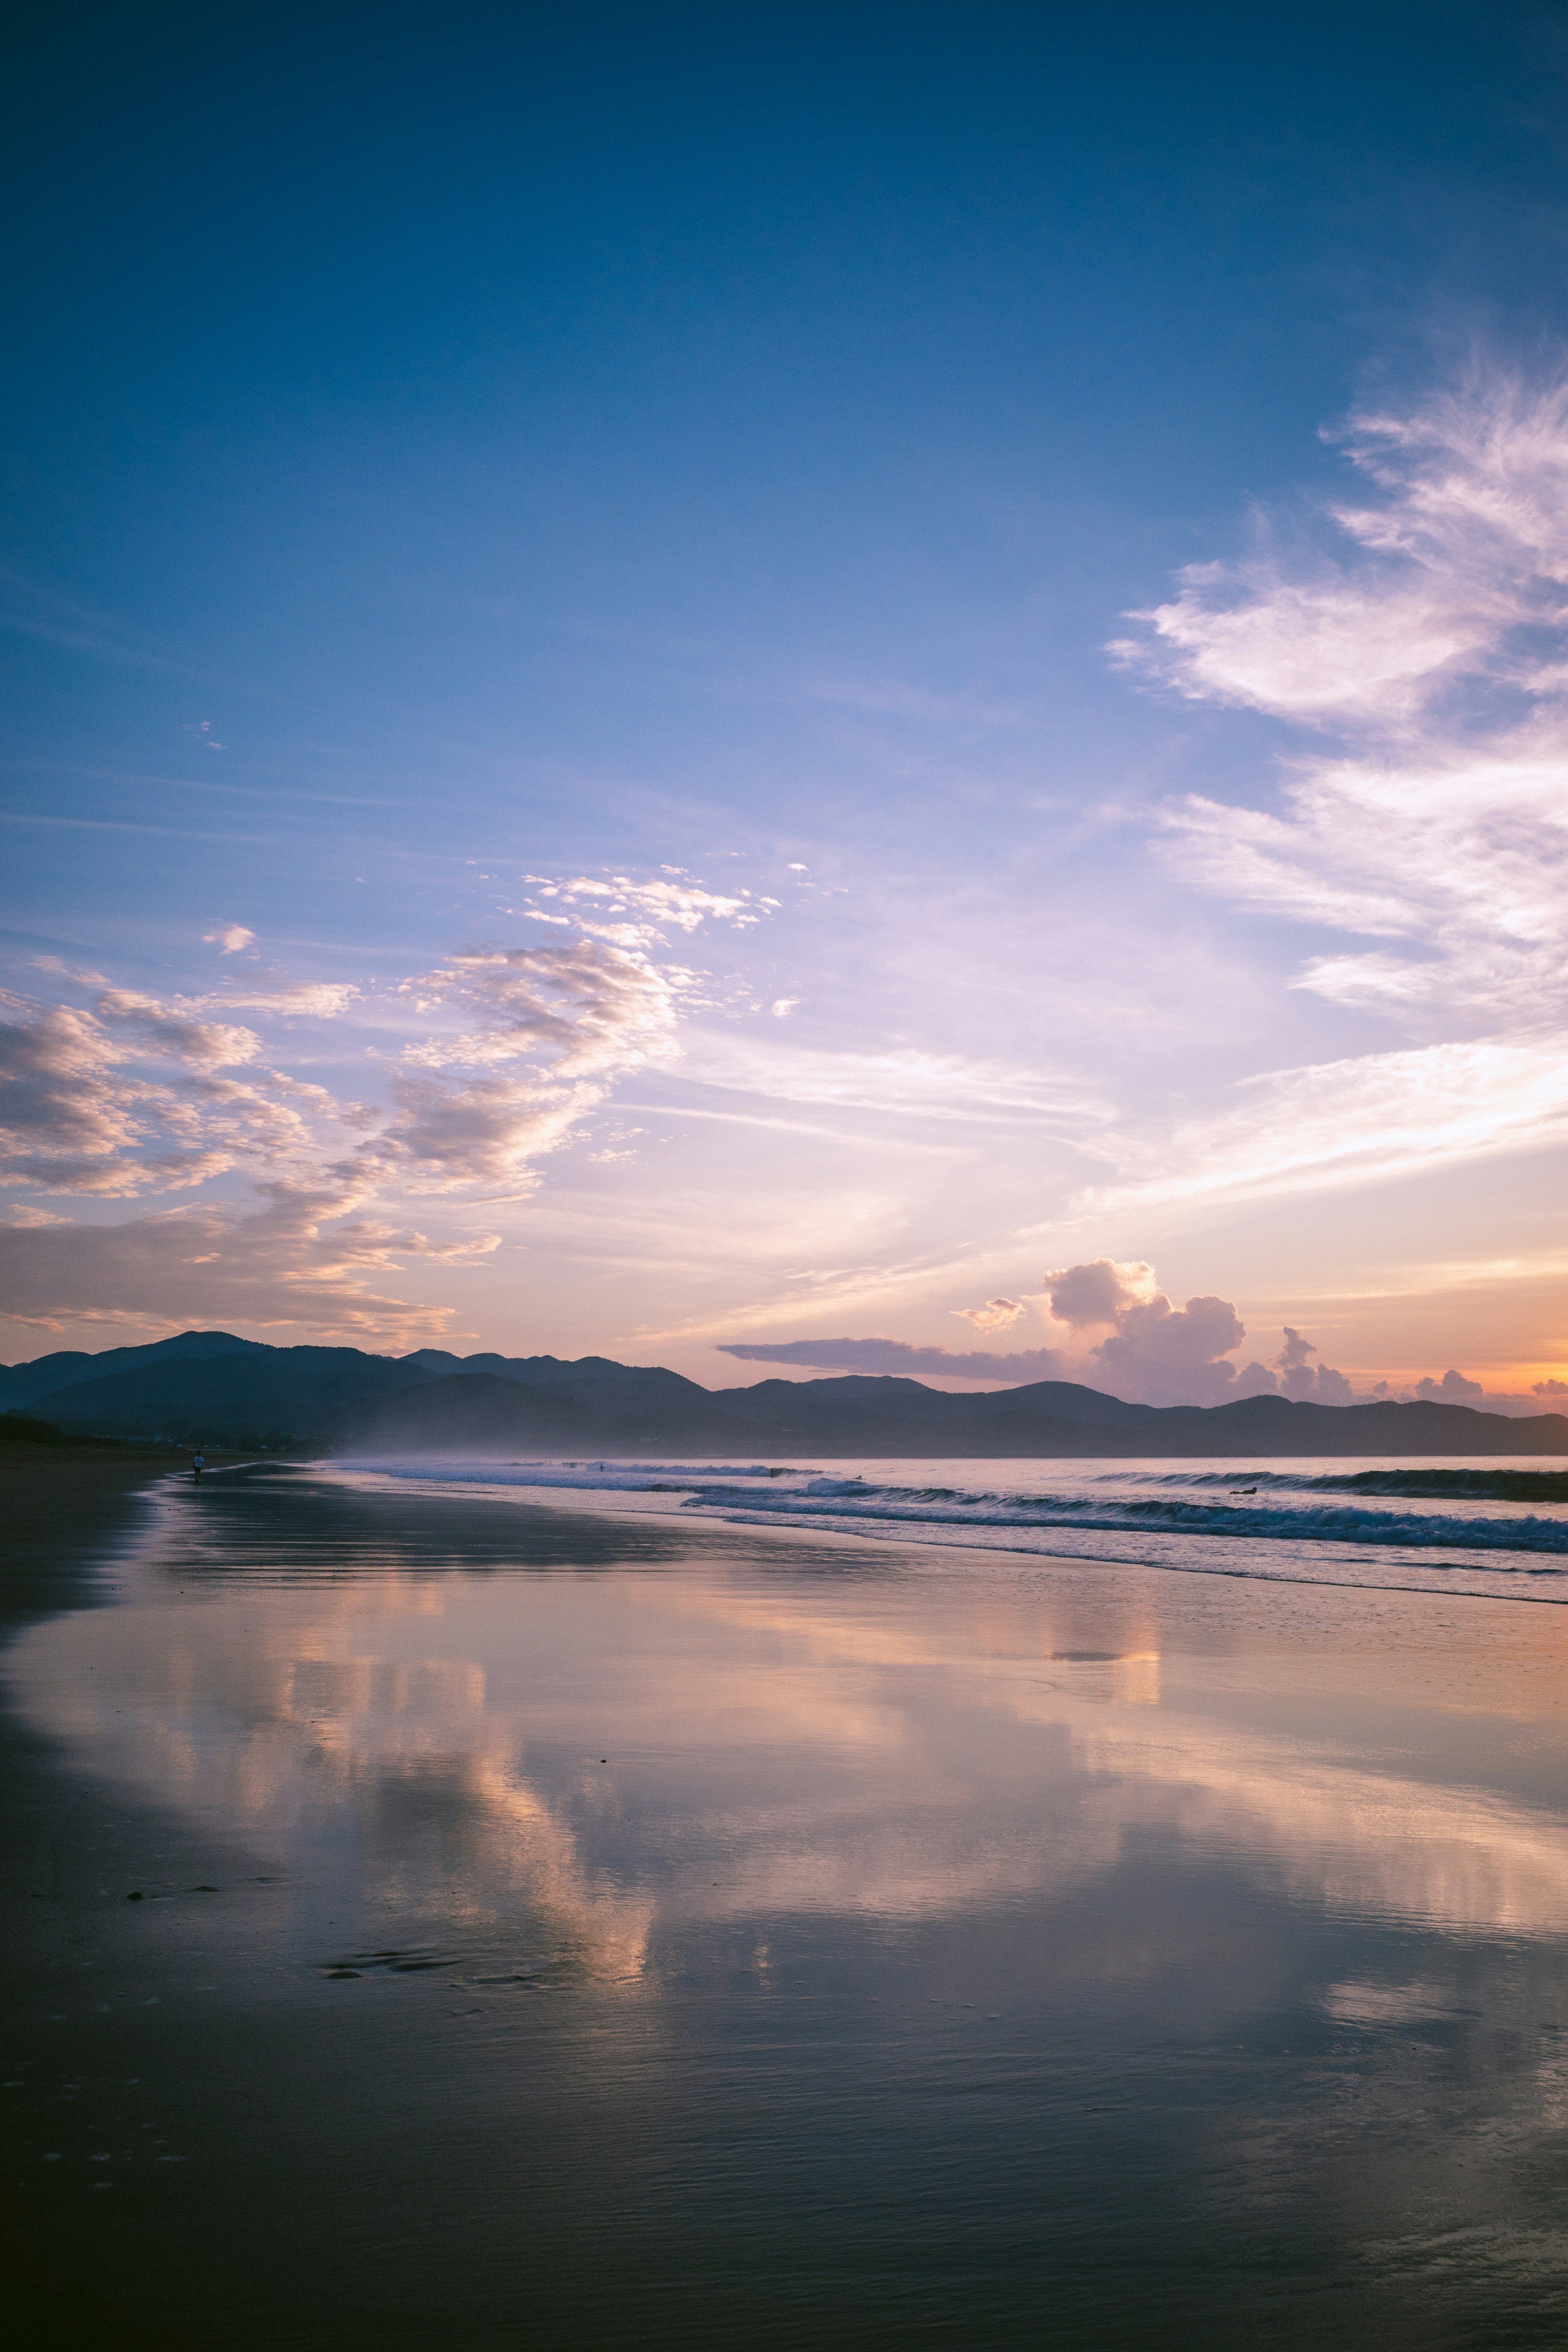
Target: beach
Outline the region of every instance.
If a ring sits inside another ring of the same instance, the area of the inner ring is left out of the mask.
[[[660,1497],[573,1499],[251,1464],[189,1484],[126,1460],[91,1475],[37,1471],[8,1563],[5,2113],[13,2279],[37,2347],[112,2340],[277,2347],[647,2345],[1479,2346],[1558,2344],[1568,2323],[1568,2252],[1560,2223],[1568,2079],[1568,1612],[1481,1594],[1311,1584],[682,1515]]]

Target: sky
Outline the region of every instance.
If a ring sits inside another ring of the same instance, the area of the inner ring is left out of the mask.
[[[679,8],[48,12],[21,35],[4,105],[6,218],[0,825],[0,1354],[9,1360],[216,1327],[273,1342],[611,1355],[718,1384],[896,1370],[959,1389],[1066,1377],[1154,1402],[1432,1393],[1539,1412],[1568,1391],[1568,5],[1405,6]]]

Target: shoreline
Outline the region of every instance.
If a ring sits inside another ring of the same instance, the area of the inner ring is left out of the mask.
[[[1315,1585],[1262,1599],[1245,1579],[1036,1552],[1037,1591],[993,1550],[888,1538],[626,1508],[628,1498],[322,1476],[322,1464],[234,1459],[211,1517],[186,1494],[125,1623],[58,1643],[61,1738],[0,1709],[26,1832],[7,1871],[7,2175],[17,2233],[11,2303],[38,2311],[28,2352],[157,2338],[176,2352],[328,2341],[348,2352],[422,2338],[477,2280],[476,2347],[517,2341],[512,2249],[526,2243],[548,2315],[540,2342],[635,2343],[650,2274],[681,2323],[667,2340],[704,2342],[711,2244],[670,2234],[690,2198],[726,2242],[731,2183],[791,2122],[798,2082],[833,2119],[847,2079],[945,2162],[940,2071],[958,2053],[983,2096],[993,2060],[1093,2167],[1102,2127],[1059,2074],[1058,2001],[1079,1999],[1054,1924],[1087,1904],[1086,1984],[1124,1949],[1137,1987],[1151,1919],[1161,1982],[1226,1980],[1201,1873],[1179,1911],[1173,1858],[1250,1855],[1253,1893],[1232,1923],[1251,1959],[1218,2049],[1268,2032],[1279,2083],[1296,2084],[1296,2000],[1410,1971],[1397,1952],[1363,1958],[1344,1890],[1416,1886],[1418,1931],[1447,1952],[1441,1906],[1457,1885],[1515,1937],[1517,1902],[1568,1904],[1554,1767],[1520,1748],[1521,1720],[1558,1747],[1568,1651],[1542,1623],[1408,1604],[1498,1596]],[[184,1481],[165,1456],[37,1470],[27,1591],[7,1591],[8,1630],[97,1603],[142,1500]],[[309,1832],[208,1801],[206,1781],[117,1771],[119,1702],[179,1727],[204,1691],[261,1763],[283,1741],[309,1799]],[[1123,1989],[1121,2026],[1093,2044],[1131,2113],[1149,2083],[1184,2099],[1152,1995]],[[542,1983],[522,1973],[595,1918],[617,1935],[646,1898],[656,1960]],[[732,2335],[773,2347],[868,2341],[869,2301],[838,2328],[773,2312],[739,2286]],[[1052,1883],[1052,1774],[1084,1790],[1084,1870]],[[1185,2213],[1189,2127],[1151,2142],[1171,2213]],[[498,1903],[498,1958],[464,1960],[475,1892]],[[1305,2352],[1310,2333],[1253,2298],[1246,2326]],[[873,2242],[888,2237],[873,2173],[846,2182]],[[1011,1855],[1037,1903],[1028,1943],[1014,1943]],[[1215,2083],[1206,1993],[1180,2030]],[[1277,1900],[1281,1869],[1297,1892],[1255,1951],[1251,1905]],[[1226,2061],[1238,2124],[1253,2115],[1249,2068]],[[190,1539],[214,1574],[187,1603],[183,1567]],[[972,1875],[978,1853],[1005,1864],[998,1904]],[[1335,2267],[1331,2291],[1370,2322],[1351,2269]],[[1205,1829],[1216,1805],[1247,1833],[1239,1849]],[[1441,1764],[1434,1791],[1406,1760],[1411,1740]],[[1301,1916],[1343,1956],[1313,1959]],[[286,2241],[296,2259],[273,2276],[265,2250]],[[318,1843],[328,1814],[348,1825],[337,1849]],[[379,1949],[419,1947],[406,1977]],[[967,2269],[942,2289],[969,2313]],[[994,1839],[1016,1804],[1028,1834]],[[816,2225],[791,2209],[797,2253]]]
[[[356,1476],[384,1479],[388,1485],[369,1491],[416,1491],[440,1496],[508,1501],[516,1507],[625,1520],[646,1527],[723,1529],[795,1543],[821,1543],[858,1548],[902,1544],[918,1553],[952,1552],[973,1560],[1037,1561],[1043,1569],[1054,1565],[1213,1578],[1259,1587],[1283,1586],[1324,1591],[1402,1593],[1419,1598],[1465,1600],[1558,1608],[1568,1608],[1568,1566],[1562,1595],[1523,1591],[1485,1591],[1456,1587],[1375,1582],[1295,1574],[1258,1575],[1246,1570],[1159,1559],[1044,1549],[1024,1544],[965,1542],[962,1535],[910,1533],[908,1523],[889,1520],[884,1528],[848,1528],[804,1520],[791,1522],[721,1515],[680,1518],[678,1510],[638,1507],[622,1498],[626,1490],[564,1487],[535,1488],[500,1481],[460,1480],[412,1470],[379,1469],[374,1463],[315,1459],[286,1465],[329,1477],[341,1470],[345,1486]],[[1212,1540],[1265,1543],[1268,1538],[1240,1536]]]

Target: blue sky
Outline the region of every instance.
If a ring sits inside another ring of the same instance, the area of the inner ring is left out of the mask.
[[[8,104],[11,371],[0,591],[7,726],[0,1332],[11,1358],[217,1322],[258,1337],[611,1353],[721,1381],[845,1362],[960,1380],[1057,1370],[1163,1399],[1343,1370],[1357,1394],[1458,1370],[1521,1403],[1566,1373],[1559,645],[1568,572],[1563,297],[1568,16],[1559,7],[1318,10],[758,12],[291,12],[237,28],[184,11],[37,27]]]

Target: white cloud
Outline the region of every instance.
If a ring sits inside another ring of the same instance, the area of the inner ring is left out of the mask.
[[[1374,502],[1334,514],[1343,554],[1311,564],[1278,556],[1189,573],[1180,597],[1149,615],[1152,641],[1122,651],[1193,696],[1335,727],[1345,749],[1292,763],[1280,818],[1195,797],[1164,813],[1168,854],[1194,878],[1247,906],[1410,945],[1313,957],[1297,984],[1400,1020],[1475,1016],[1540,1021],[1568,1006],[1568,381],[1531,389],[1515,376],[1477,374],[1468,385],[1405,414],[1361,417],[1351,428],[1349,453],[1376,490]]]
[[[468,950],[453,957],[441,969],[402,985],[420,1015],[451,1009],[473,1024],[453,1033],[433,1029],[408,1055],[433,1068],[447,1065],[479,1066],[531,1057],[547,1065],[558,1079],[608,1075],[673,1053],[677,1008],[685,975],[653,964],[643,953],[589,939],[568,945]]]
[[[1196,567],[1121,655],[1191,698],[1254,709],[1305,725],[1321,742],[1286,765],[1279,814],[1195,795],[1162,812],[1160,853],[1189,879],[1240,906],[1348,938],[1309,947],[1292,985],[1414,1034],[1420,1045],[1266,1074],[1245,1085],[1234,1108],[1190,1119],[1170,1133],[1129,1133],[1117,1150],[1123,1181],[1079,1205],[1119,1208],[1227,1192],[1284,1192],[1369,1181],[1562,1140],[1568,1128],[1568,376],[1544,384],[1479,367],[1460,387],[1412,406],[1354,419],[1345,438],[1369,494],[1326,518],[1332,543],[1307,551],[1263,537],[1248,562]]]
[[[538,887],[540,898],[570,908],[571,919],[591,935],[626,948],[647,948],[661,940],[668,927],[692,934],[708,919],[748,927],[763,919],[777,902],[745,890],[731,894],[712,892],[678,868],[665,868],[671,879],[637,882],[628,877],[551,879],[531,875],[522,878]],[[542,919],[553,919],[550,912],[536,910]]]
[[[1028,1310],[1025,1303],[1004,1297],[995,1297],[986,1302],[983,1307],[954,1310],[957,1316],[971,1322],[978,1330],[990,1331],[1009,1328],[1026,1316]]]
[[[99,1020],[110,1031],[121,1031],[151,1048],[156,1055],[207,1070],[241,1065],[255,1060],[261,1051],[260,1040],[249,1028],[203,1021],[180,999],[170,1004],[135,991],[110,989],[99,995],[94,1009]]]
[[[394,1082],[395,1111],[383,1135],[364,1149],[363,1159],[418,1192],[528,1177],[530,1163],[557,1148],[604,1097],[612,1080],[635,1067],[674,1056],[679,1008],[691,975],[653,963],[645,954],[599,939],[567,945],[468,950],[420,979],[405,983],[401,992],[429,1024],[421,1039],[405,1048],[403,1066]]]
[[[201,1021],[178,999],[171,1006],[137,992],[110,990],[89,1010],[0,995],[0,1183],[110,1198],[189,1188],[239,1164],[266,1168],[309,1158],[315,1145],[312,1129],[300,1110],[279,1095],[309,1091],[226,1076],[224,1070],[254,1058],[261,1043],[249,1029]]]
[[[1047,1295],[1052,1319],[1076,1328],[1115,1326],[1135,1307],[1147,1303],[1157,1295],[1153,1267],[1144,1262],[1121,1263],[1104,1258],[1045,1274],[1040,1286]]]
[[[1352,1057],[1261,1076],[1237,1087],[1236,1107],[1183,1122],[1168,1132],[1118,1139],[1124,1179],[1084,1196],[1079,1208],[1122,1211],[1204,1197],[1279,1195],[1364,1183],[1560,1141],[1568,1136],[1568,1031],[1552,1030]]]
[[[1078,1142],[1107,1127],[1114,1114],[1099,1085],[1046,1066],[1026,1067],[986,1058],[966,1058],[902,1045],[876,1051],[830,1052],[795,1046],[776,1036],[699,1029],[685,1041],[681,1074],[708,1086],[782,1100],[900,1115],[947,1122],[987,1118],[1044,1126]]]
[[[257,935],[250,929],[237,923],[203,935],[204,943],[217,944],[225,955],[239,952],[252,945]]]
[[[289,1017],[329,1019],[341,1014],[362,992],[355,984],[336,982],[313,982],[261,990],[226,990],[220,995],[208,995],[188,1001],[201,1010],[247,1010]]]

